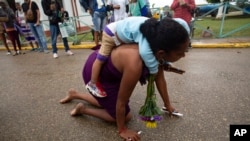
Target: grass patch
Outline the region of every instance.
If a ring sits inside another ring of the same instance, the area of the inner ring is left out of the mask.
[[[214,32],[216,37],[218,37],[220,33],[220,31],[222,20],[218,20],[210,17],[206,17],[201,20],[197,20],[195,23],[194,37],[192,38],[201,38],[202,31],[204,28],[205,30],[207,26],[210,26],[210,29]],[[223,29],[222,27],[222,34],[224,34],[236,29],[243,26],[243,25],[250,24],[250,15],[243,15],[243,16],[225,17]],[[226,37],[241,37],[250,36],[250,26],[248,26],[248,27],[233,33]],[[202,30],[201,28],[202,26]]]
[[[82,42],[93,42],[93,37],[91,32],[90,32],[83,34],[79,34],[77,35],[77,39]],[[68,41],[70,42],[73,42],[74,40],[72,35],[69,39],[68,37]]]

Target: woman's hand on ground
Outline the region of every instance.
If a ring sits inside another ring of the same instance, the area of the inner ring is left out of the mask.
[[[127,130],[122,132],[119,134],[121,138],[122,137],[125,141],[139,141],[140,139],[140,138],[139,134],[135,131],[127,129]]]
[[[167,110],[168,112],[169,110],[169,116],[172,116],[172,114],[175,110],[175,108],[170,105],[166,106],[165,106]]]

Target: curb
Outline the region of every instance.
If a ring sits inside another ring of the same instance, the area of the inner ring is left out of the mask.
[[[250,47],[250,42],[248,43],[202,43],[192,42],[192,47],[195,48],[246,48]],[[86,43],[78,45],[72,45],[72,43],[69,43],[70,50],[71,49],[90,49],[94,47],[96,45],[93,43]],[[28,50],[32,48],[29,46],[22,46],[23,51],[24,50]],[[56,48],[60,49],[64,49],[64,46],[60,44],[56,46],[58,47]],[[4,46],[2,46],[4,45],[0,46],[0,50],[6,50]],[[52,49],[52,46],[50,45],[48,45],[48,49]],[[13,47],[11,46],[8,47],[12,47],[10,49]]]
[[[71,49],[90,49],[94,47],[95,45],[94,43],[90,43],[77,45],[72,45],[72,43],[69,43],[70,50]],[[26,45],[22,45],[22,50],[28,50],[32,49],[31,46]],[[64,46],[60,44],[56,46],[58,47],[56,48],[60,49],[64,49]],[[6,49],[2,44],[0,47],[0,50],[6,50]],[[50,45],[46,46],[49,48],[47,49],[52,49],[52,46]],[[10,50],[12,50],[12,46],[10,45],[9,44]]]
[[[207,44],[202,43],[198,43],[192,42],[192,47],[195,48],[246,48],[250,47],[250,42],[248,43],[213,43],[215,44],[211,43]]]

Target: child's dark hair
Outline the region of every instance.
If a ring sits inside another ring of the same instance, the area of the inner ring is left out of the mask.
[[[147,39],[154,54],[159,50],[163,50],[167,52],[179,49],[180,45],[184,43],[188,40],[189,40],[189,36],[186,30],[182,25],[170,18],[166,18],[168,17],[164,18],[160,21],[155,20],[157,19],[151,18],[147,20],[140,26],[140,30],[142,33],[146,38]]]

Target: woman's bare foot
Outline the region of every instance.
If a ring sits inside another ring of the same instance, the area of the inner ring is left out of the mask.
[[[75,108],[70,112],[71,116],[76,116],[84,114],[80,111],[82,111],[86,108],[83,103],[78,103],[80,104],[77,104]]]
[[[62,104],[67,103],[74,99],[74,94],[75,96],[77,92],[73,89],[70,89],[68,92],[68,96],[67,96],[64,98],[60,100],[61,105]]]

